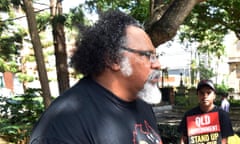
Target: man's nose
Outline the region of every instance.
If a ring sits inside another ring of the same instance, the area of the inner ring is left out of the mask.
[[[159,60],[155,60],[153,63],[152,61],[151,68],[160,70],[161,67],[160,62]]]

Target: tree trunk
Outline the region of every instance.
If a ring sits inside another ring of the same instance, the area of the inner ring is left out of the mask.
[[[165,11],[164,12],[164,14],[155,13],[155,15],[161,15],[161,16],[158,20],[151,24],[151,26],[147,26],[146,29],[147,32],[150,36],[153,42],[153,43],[156,47],[161,44],[172,39],[176,34],[177,30],[178,30],[180,25],[182,24],[186,17],[187,17],[194,7],[194,6],[200,2],[205,1],[203,0],[174,0],[170,5],[166,11],[162,10],[164,11],[158,11],[161,12]]]
[[[27,20],[32,43],[36,59],[38,73],[39,75],[40,83],[42,88],[44,103],[46,109],[50,104],[51,102],[51,97],[50,90],[49,86],[47,73],[44,61],[43,53],[39,35],[38,34],[37,28],[36,19],[33,9],[32,2],[31,0],[23,0],[26,12]]]
[[[67,60],[67,56],[65,39],[64,26],[64,18],[62,15],[62,5],[61,1],[51,0],[50,1],[51,8],[52,24],[52,32],[53,36],[55,53],[56,63],[57,78],[58,82],[59,92],[60,94],[69,88],[69,76]]]

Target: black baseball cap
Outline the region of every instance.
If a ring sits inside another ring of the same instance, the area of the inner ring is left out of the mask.
[[[198,83],[197,87],[197,91],[204,86],[208,86],[209,87],[214,91],[216,92],[216,90],[212,81],[210,80],[202,80]]]

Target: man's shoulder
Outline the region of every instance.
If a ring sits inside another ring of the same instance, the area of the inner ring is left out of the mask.
[[[76,127],[80,127],[79,123],[85,116],[89,115],[89,107],[92,107],[93,103],[89,100],[88,90],[85,88],[88,86],[82,83],[86,80],[81,80],[72,87],[61,95],[56,98],[47,109],[41,116],[40,120],[36,123],[34,130],[32,134],[32,138],[37,138],[35,143],[40,143],[47,142],[53,140],[52,137],[53,137],[57,134],[68,135],[63,130],[74,132],[74,128]]]
[[[220,115],[228,115],[228,113],[220,107],[217,107],[216,105],[215,111],[218,111]]]
[[[95,82],[89,78],[83,78],[81,79],[75,84],[67,90],[60,95],[57,99],[66,99],[64,100],[69,99],[75,97],[84,97],[82,98],[86,97],[87,93],[92,90],[93,87],[97,85],[93,83]]]
[[[195,106],[197,107],[194,107],[186,112],[185,115],[188,116],[199,114],[201,113],[201,111],[199,106]]]
[[[69,112],[73,113],[77,113],[81,111],[84,111],[86,107],[90,106],[91,103],[87,103],[89,102],[88,86],[87,84],[83,84],[87,81],[85,80],[80,80],[80,81],[59,96],[54,99],[51,104],[44,113],[47,117],[49,116],[53,118],[58,117],[62,117],[66,114],[67,116]]]

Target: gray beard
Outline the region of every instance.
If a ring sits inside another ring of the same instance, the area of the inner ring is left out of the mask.
[[[160,91],[157,85],[157,83],[153,83],[150,81],[154,79],[155,78],[160,78],[159,71],[154,70],[149,76],[148,80],[147,81],[144,85],[144,88],[138,92],[137,96],[144,101],[150,104],[157,104],[161,102],[161,100],[162,96]],[[124,76],[129,77],[127,76],[131,76],[133,71],[130,63],[128,58],[126,57],[124,57],[120,63],[121,68],[121,72],[122,72]]]
[[[157,83],[151,84],[153,83],[147,82],[144,84],[144,88],[138,92],[137,96],[144,101],[150,104],[157,104],[161,102],[161,100],[162,96],[160,91],[157,85]]]

